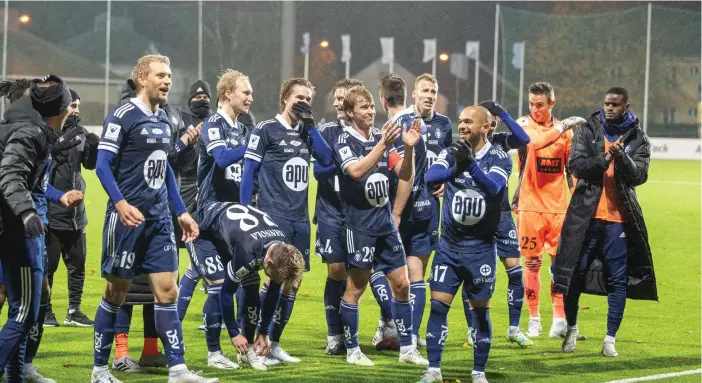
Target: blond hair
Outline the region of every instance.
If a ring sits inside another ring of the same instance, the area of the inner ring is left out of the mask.
[[[345,112],[352,112],[357,104],[359,103],[359,98],[362,101],[368,101],[369,103],[373,103],[373,97],[371,92],[364,86],[357,86],[349,89],[345,97],[342,105]]]
[[[437,81],[435,77],[432,75],[428,73],[423,73],[416,78],[414,84],[415,88],[416,88],[420,81],[425,80],[430,82],[435,85],[437,85]]]
[[[269,255],[272,265],[266,269],[266,273],[270,276],[272,280],[291,286],[298,288],[302,280],[302,277],[305,270],[305,263],[301,253],[297,248],[290,244],[279,244],[271,248]]]
[[[308,87],[311,91],[313,97],[315,93],[315,88],[309,80],[302,78],[296,78],[287,79],[282,85],[280,91],[280,111],[282,112],[285,108],[285,101],[290,95],[295,85],[298,85]]]
[[[170,67],[170,62],[169,57],[158,54],[153,54],[140,57],[137,61],[135,66],[133,67],[131,76],[137,90],[138,91],[140,87],[138,80],[139,77],[146,77],[150,72],[150,63],[162,63]]]
[[[218,79],[217,86],[216,84],[218,102],[219,101],[225,102],[227,99],[225,95],[226,91],[230,91],[232,92],[236,89],[236,85],[237,81],[242,80],[249,81],[249,77],[238,71],[231,69],[225,69],[221,74]]]

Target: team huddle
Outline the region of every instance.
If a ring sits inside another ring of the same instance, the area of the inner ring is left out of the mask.
[[[370,90],[359,80],[345,79],[337,82],[330,94],[338,119],[318,126],[310,107],[316,91],[308,80],[295,77],[282,83],[279,114],[250,128],[241,122],[253,101],[253,89],[247,76],[235,70],[223,71],[216,86],[216,112],[209,110],[209,85],[198,79],[191,94],[191,105],[205,106],[199,122],[181,130],[163,108],[172,82],[169,59],[161,55],[141,56],[132,72],[135,94],[107,115],[97,151],[96,173],[109,197],[102,240],[102,273],[107,285],[95,315],[93,383],[119,383],[108,367],[120,309],[135,277],[146,274],[154,296],[153,327],[162,343],[171,383],[219,382],[190,371],[185,364],[182,322],[198,279],[204,279],[207,296],[202,309],[209,367],[238,370],[244,363],[261,372],[277,364],[301,362],[280,346],[305,272],[310,270],[310,225],[308,193],[310,165],[317,184],[313,221],[317,228],[315,250],[328,268],[324,294],[328,355],[346,355],[347,364],[369,367],[375,365],[361,350],[359,340],[359,300],[369,285],[381,312],[373,342],[376,347],[397,349],[399,362],[428,367],[418,382],[442,382],[441,360],[449,329],[447,316],[455,295],[460,291],[468,327],[467,341],[473,348],[472,382],[487,383],[485,371],[493,337],[490,309],[499,257],[507,272],[508,341],[529,348],[542,331],[539,309],[541,253],[550,254],[553,315],[549,336],[563,339],[563,352],[574,352],[576,341],[586,339],[577,328],[578,299],[582,292],[609,295],[608,331],[601,353],[615,357],[614,337],[622,320],[625,298],[656,299],[653,271],[643,219],[632,189],[647,180],[649,143],[629,109],[627,90],[618,87],[607,91],[603,109],[586,120],[575,116],[560,121],[550,114],[556,102],[553,87],[543,81],[529,86],[529,115],[514,120],[495,100],[464,108],[458,117],[458,140],[453,141],[451,119],[435,111],[439,85],[434,77],[424,73],[414,81],[410,107],[406,82],[392,73],[379,79],[380,104],[387,117],[376,126],[376,102]],[[189,187],[182,169],[173,169],[169,155],[197,152]],[[13,207],[28,238],[40,234],[41,222]],[[511,202],[507,188],[513,165],[508,151],[517,149],[519,184]],[[186,247],[191,263],[178,286],[178,246]],[[220,333],[225,327],[238,358],[232,360],[221,350]],[[526,296],[530,316],[526,333],[520,330],[521,309]],[[26,315],[20,302],[10,294],[10,317]],[[119,355],[112,368],[127,371],[131,363]],[[611,275],[597,274],[595,288],[588,282],[603,263]],[[426,304],[431,308],[424,333],[420,331]],[[645,260],[627,269],[627,256]],[[636,249],[627,241],[630,236],[641,240]],[[571,234],[559,245],[562,228]],[[494,132],[502,121],[509,131]],[[7,232],[12,221],[3,215]],[[34,252],[28,239],[25,252]],[[266,277],[261,287],[260,269]]]

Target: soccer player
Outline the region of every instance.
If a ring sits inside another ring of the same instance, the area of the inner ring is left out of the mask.
[[[295,296],[304,272],[305,265],[302,255],[289,241],[269,215],[251,206],[246,206],[230,202],[213,202],[199,212],[204,236],[210,239],[219,251],[215,259],[207,257],[202,253],[192,253],[195,266],[204,273],[209,273],[213,266],[223,269],[224,283],[218,285],[222,292],[218,294],[221,310],[232,344],[239,354],[240,360],[251,364],[252,368],[259,370],[267,370],[261,359],[269,352],[265,333],[260,331],[255,339],[259,317],[260,302],[258,298],[258,289],[260,284],[259,269],[263,268],[272,285],[283,289],[284,295]],[[267,328],[275,314],[275,306],[269,306],[261,312],[259,330]],[[248,290],[244,297],[243,308],[238,309],[242,325],[238,325],[234,307],[233,296],[240,290]],[[219,322],[213,324],[219,326]]]
[[[426,365],[426,360],[420,355],[412,341],[412,310],[409,300],[409,284],[404,249],[392,216],[389,200],[389,173],[393,170],[399,177],[397,200],[406,200],[411,192],[414,169],[413,150],[421,135],[420,124],[417,120],[402,133],[405,152],[404,161],[396,152],[394,144],[401,132],[399,124],[389,121],[384,124],[381,135],[371,134],[375,117],[375,108],[370,91],[362,86],[350,89],[343,101],[343,107],[350,124],[334,145],[335,160],[340,164],[343,175],[339,180],[341,203],[346,225],[346,237],[348,252],[347,286],[341,305],[341,316],[347,351],[347,363],[363,366],[375,365],[362,352],[358,344],[359,301],[368,284],[371,270],[383,272],[389,281],[392,292],[392,310],[400,342],[399,362]]]
[[[198,165],[198,187],[197,214],[198,220],[203,219],[211,204],[222,202],[238,202],[243,160],[246,149],[246,128],[238,120],[239,115],[248,113],[249,106],[253,101],[253,90],[247,76],[240,72],[228,68],[220,76],[217,85],[217,94],[221,105],[217,112],[204,122],[200,142],[200,161]],[[226,275],[216,245],[210,237],[203,237],[196,240],[187,248],[191,256],[191,264],[197,266],[195,270],[207,280],[207,298],[202,310],[208,353],[208,365],[222,369],[237,369],[241,367],[224,355],[221,349],[220,340],[222,313],[220,309],[220,292]],[[259,361],[253,359],[252,365]],[[258,295],[258,284],[255,289]]]
[[[177,292],[176,278],[178,267],[174,230],[169,205],[173,208],[183,231],[183,240],[188,243],[198,237],[198,226],[187,212],[178,192],[174,174],[167,160],[167,154],[170,148],[170,122],[159,104],[165,101],[172,82],[169,58],[159,55],[149,55],[140,57],[132,71],[132,79],[136,86],[137,96],[109,113],[105,121],[98,155],[97,174],[109,197],[103,236],[102,273],[106,281],[105,293],[95,315],[94,336],[94,365],[91,379],[93,383],[114,383],[119,382],[108,369],[107,365],[113,341],[118,310],[124,300],[132,280],[137,273],[148,274],[155,299],[155,326],[164,346],[168,362],[170,383],[214,383],[220,380],[201,377],[189,371],[184,361],[184,346],[181,324],[176,310]]]
[[[327,265],[327,276],[324,293],[324,303],[328,333],[327,346],[325,351],[326,355],[340,355],[344,350],[344,342],[341,330],[340,305],[346,286],[346,249],[343,232],[344,220],[339,197],[339,165],[334,163],[329,166],[325,167],[314,161],[313,173],[318,182],[315,210],[313,221],[317,226],[316,241],[316,253]],[[328,145],[332,147],[347,125],[346,115],[343,109],[343,101],[346,94],[351,88],[364,85],[361,81],[353,79],[344,79],[337,82],[332,89],[332,104],[336,111],[337,120],[320,126],[321,133]]]
[[[507,340],[516,343],[523,348],[533,345],[533,341],[529,340],[522,332],[519,327],[524,294],[523,278],[519,245],[516,229],[508,199],[508,185],[505,185],[505,190],[502,196],[500,221],[495,232],[497,254],[504,265],[508,277],[507,300],[509,311],[509,327],[507,333]],[[490,112],[490,130],[488,134],[488,140],[490,144],[506,153],[510,150],[520,148],[529,143],[530,139],[524,130],[517,124],[503,107],[490,99],[479,104]],[[467,343],[473,345],[475,335],[472,324],[472,314],[469,304],[469,284],[463,284],[462,294],[464,311],[469,327],[469,331]],[[494,132],[501,119],[508,128],[509,132]]]
[[[637,118],[629,109],[628,90],[616,86],[606,92],[602,109],[592,114],[584,125],[575,131],[569,165],[578,181],[578,186],[571,199],[563,226],[563,235],[554,267],[555,288],[565,294],[565,307],[568,329],[562,345],[563,352],[572,352],[576,349],[578,301],[582,292],[606,295],[608,301],[607,332],[603,342],[602,355],[609,357],[618,356],[615,346],[615,337],[622,321],[627,297],[633,299],[658,300],[651,252],[644,217],[634,189],[647,181],[650,155],[650,143]],[[604,265],[605,274],[600,271],[595,274],[596,283],[584,283],[586,270],[589,275],[593,263],[599,263],[599,270]]]
[[[309,163],[311,154],[323,166],[329,166],[332,162],[331,150],[321,135],[312,115],[311,104],[315,89],[307,79],[293,78],[284,82],[280,91],[280,113],[273,119],[261,122],[251,133],[246,153],[240,195],[241,204],[250,205],[254,187],[254,175],[258,172],[259,192],[256,202],[258,208],[270,215],[285,235],[302,254],[305,260],[305,268],[309,270],[310,224],[308,214],[308,203]],[[267,278],[261,293],[262,311],[267,310],[269,305],[277,306],[275,319],[271,324],[270,329],[261,329],[263,334],[269,334],[270,344],[269,358],[283,362],[299,363],[300,359],[291,356],[279,346],[280,338],[293,310],[295,296],[288,293],[281,294],[280,286],[272,286]]]
[[[41,184],[46,182],[46,168],[50,158],[50,151],[70,112],[71,94],[63,80],[53,74],[30,82],[28,97],[22,97],[9,108],[0,133],[0,191],[2,198],[0,209],[0,245],[9,309],[8,319],[0,333],[0,371],[7,369],[8,381],[23,380],[25,351],[28,341],[28,335],[37,322],[40,309],[40,298],[44,295],[44,305],[49,295],[41,292],[49,287],[43,284],[44,277],[45,257],[43,250],[43,236],[46,229],[41,217],[41,212],[30,192],[34,190],[43,190]],[[35,352],[30,350],[30,360]],[[39,340],[34,338],[37,348]]]
[[[530,143],[518,150],[519,185],[513,199],[512,208],[518,212],[517,225],[522,257],[525,257],[526,273],[524,277],[525,290],[530,316],[527,336],[532,337],[540,336],[542,327],[539,309],[539,299],[541,286],[540,275],[543,251],[550,255],[552,264],[556,255],[556,251],[564,216],[568,203],[567,190],[570,180],[565,174],[566,167],[571,147],[572,129],[585,120],[577,117],[572,117],[561,122],[551,115],[556,102],[553,86],[546,82],[534,82],[529,87],[529,105],[530,115],[517,119],[518,123],[530,137]],[[551,295],[553,307],[553,321],[549,334],[550,338],[564,336],[566,328],[562,294],[554,290],[551,282]]]
[[[433,260],[430,278],[431,298],[431,311],[427,326],[427,350],[430,366],[419,382],[442,382],[441,363],[444,344],[448,335],[448,313],[452,301],[462,282],[468,286],[468,296],[476,330],[472,376],[473,383],[486,383],[485,367],[489,354],[492,336],[492,327],[489,313],[490,299],[494,288],[496,263],[496,244],[495,235],[501,216],[501,205],[512,166],[511,158],[505,152],[491,144],[487,137],[491,130],[489,112],[481,106],[472,106],[464,109],[459,116],[459,141],[441,152],[424,178],[429,185],[445,182],[442,231],[436,254]]]

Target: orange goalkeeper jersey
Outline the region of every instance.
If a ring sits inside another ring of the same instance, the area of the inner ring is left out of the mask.
[[[518,119],[520,125],[530,137],[530,143],[526,146],[518,149],[519,186],[513,200],[512,207],[520,211],[527,211],[549,213],[565,213],[568,205],[567,187],[571,187],[569,177],[565,173],[571,148],[572,130],[561,134],[553,126],[559,122],[555,117],[545,125],[536,123],[529,115]]]

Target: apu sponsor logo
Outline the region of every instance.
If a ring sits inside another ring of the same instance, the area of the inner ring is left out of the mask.
[[[372,206],[381,207],[387,204],[388,200],[389,179],[383,174],[379,173],[375,173],[368,178],[365,185],[365,193],[367,200]]]
[[[144,179],[148,186],[153,189],[160,189],[164,182],[167,168],[167,154],[161,150],[156,150],[148,157],[144,164],[143,173]]]
[[[309,176],[309,166],[307,162],[301,158],[295,157],[287,161],[283,167],[282,172],[283,179],[287,187],[295,191],[302,191],[307,189]]]
[[[543,173],[563,173],[562,166],[562,160],[559,158],[553,158],[537,157],[537,171]]]

